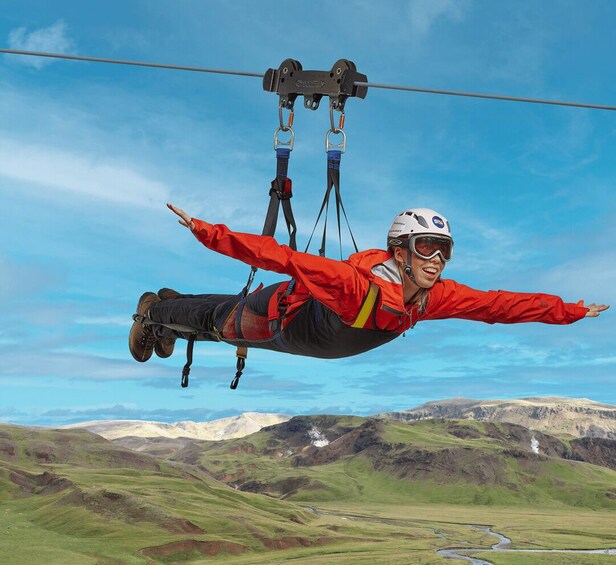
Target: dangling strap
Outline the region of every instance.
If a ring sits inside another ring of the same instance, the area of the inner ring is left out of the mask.
[[[193,351],[196,334],[191,334],[188,339],[187,350],[187,361],[183,368],[182,373],[181,386],[184,388],[188,387],[188,379],[193,358]]]
[[[248,348],[246,347],[237,347],[236,352],[237,362],[236,366],[237,372],[230,385],[231,389],[235,390],[239,384],[239,380],[245,367],[245,363],[247,358]]]

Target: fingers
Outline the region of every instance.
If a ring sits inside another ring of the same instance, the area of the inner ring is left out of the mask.
[[[167,203],[167,207],[173,212],[181,218],[179,221],[180,224],[192,230],[194,226],[191,216],[186,213],[185,211],[180,208],[176,207],[170,203]]]
[[[601,314],[600,313],[606,310],[611,306],[609,305],[602,304],[598,305],[593,303],[585,307],[589,308],[587,313],[586,313],[585,317],[597,317]]]

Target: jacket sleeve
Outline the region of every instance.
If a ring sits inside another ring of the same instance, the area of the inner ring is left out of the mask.
[[[193,233],[201,243],[210,249],[258,268],[284,274],[292,277],[305,286],[313,297],[334,311],[345,321],[353,321],[357,317],[369,287],[369,281],[346,261],[338,261],[292,250],[289,246],[278,244],[273,237],[234,232],[222,224],[215,225],[193,218],[194,226]]]
[[[498,290],[484,291],[477,290],[450,280],[440,280],[430,291],[426,310],[421,319],[434,319],[459,318],[490,323],[508,323],[539,322],[551,324],[570,324],[584,317],[588,309],[573,303],[566,303],[557,296],[539,293],[521,293]]]

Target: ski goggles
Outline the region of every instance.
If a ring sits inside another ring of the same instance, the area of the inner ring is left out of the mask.
[[[418,256],[423,259],[431,259],[439,253],[444,263],[451,259],[453,251],[453,240],[447,237],[427,235],[416,235],[418,236],[411,237],[409,242],[411,250]]]

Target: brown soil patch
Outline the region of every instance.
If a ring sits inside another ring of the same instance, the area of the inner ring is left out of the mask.
[[[313,539],[296,536],[287,536],[287,537],[275,539],[260,537],[258,538],[268,550],[282,550],[291,549],[297,547],[308,547],[325,545],[332,542],[332,538],[327,538],[325,537]]]
[[[7,459],[17,459],[17,450],[16,445],[14,442],[7,439],[0,439],[0,457]]]
[[[72,482],[64,478],[59,477],[53,473],[45,472],[39,475],[29,473],[22,470],[12,470],[9,474],[9,479],[23,491],[32,494],[40,494],[44,495],[53,494],[61,491],[73,486]]]
[[[84,507],[93,512],[108,518],[124,520],[129,523],[138,523],[144,521],[150,522],[172,533],[181,533],[202,534],[206,532],[188,520],[168,515],[162,508],[149,504],[140,497],[106,490],[99,490],[83,491],[78,488],[74,488],[55,504],[61,505],[71,505]]]
[[[228,454],[238,454],[242,453],[251,454],[255,454],[256,450],[255,451],[255,446],[249,443],[243,443],[239,445],[232,448],[227,451]]]
[[[141,553],[145,556],[150,557],[167,557],[177,553],[190,553],[188,552],[198,553],[207,556],[216,556],[223,552],[233,555],[238,555],[248,550],[244,545],[231,542],[215,541],[181,540],[183,541],[172,542],[164,545],[141,549]]]
[[[605,439],[601,438],[580,438],[571,442],[572,451],[571,458],[616,470],[616,440]]]

